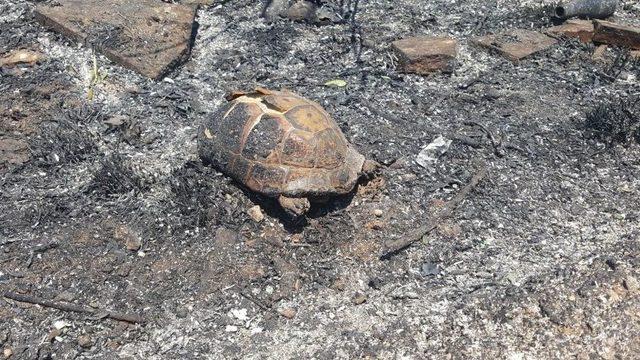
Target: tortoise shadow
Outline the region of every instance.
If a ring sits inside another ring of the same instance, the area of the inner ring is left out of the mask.
[[[278,219],[283,226],[285,230],[291,234],[301,233],[305,227],[309,225],[309,220],[323,217],[331,213],[342,210],[349,206],[355,196],[358,185],[349,194],[325,197],[309,198],[312,207],[305,215],[295,218],[290,215],[281,207],[276,199],[265,196],[252,191],[234,180],[233,184],[239,187],[245,195],[255,204],[260,206],[265,213],[271,217]]]

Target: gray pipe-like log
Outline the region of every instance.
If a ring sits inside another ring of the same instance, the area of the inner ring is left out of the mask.
[[[581,17],[602,19],[613,15],[618,5],[619,0],[574,0],[563,3],[556,7],[555,13],[556,17],[563,19],[574,17]]]

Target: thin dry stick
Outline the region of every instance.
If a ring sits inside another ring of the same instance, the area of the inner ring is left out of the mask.
[[[443,220],[451,216],[453,212],[486,175],[487,171],[487,167],[483,166],[481,170],[473,176],[469,183],[452,199],[448,202],[443,207],[433,218],[429,220],[427,224],[420,227],[402,239],[392,241],[386,244],[386,248],[381,257],[381,259],[387,259],[420,240],[440,225]]]
[[[5,292],[3,296],[6,298],[16,301],[40,305],[44,307],[53,308],[63,311],[92,314],[105,318],[111,318],[111,319],[123,321],[131,323],[143,323],[145,322],[144,318],[138,315],[118,313],[119,312],[100,311],[84,306],[73,304],[58,303],[28,295],[23,295],[11,292]]]

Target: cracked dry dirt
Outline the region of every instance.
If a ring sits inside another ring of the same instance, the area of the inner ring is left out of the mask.
[[[568,40],[516,64],[469,44],[472,37],[510,28],[540,29],[549,26],[550,1],[443,1],[360,1],[356,21],[319,27],[283,20],[269,25],[259,18],[261,7],[257,1],[228,1],[198,10],[199,29],[191,59],[162,82],[152,82],[99,56],[98,63],[106,79],[95,86],[93,102],[87,100],[91,51],[37,25],[33,18],[34,1],[4,0],[0,5],[0,55],[16,49],[30,49],[44,54],[39,64],[0,71],[0,136],[13,140],[0,165],[0,290],[145,316],[147,324],[138,325],[0,299],[0,347],[15,359],[63,359],[382,358],[633,359],[640,353],[640,204],[640,151],[637,143],[610,149],[589,137],[584,118],[595,105],[638,96],[638,64],[614,62],[622,51],[612,49],[603,63],[590,60],[595,47]],[[305,222],[287,223],[271,201],[247,192],[215,170],[202,166],[195,152],[196,127],[223,102],[226,91],[256,87],[289,88],[320,103],[332,114],[349,140],[366,156],[387,166],[376,179],[361,184],[353,195],[316,207]],[[460,41],[459,63],[452,74],[423,77],[396,73],[390,42],[415,34],[451,35]],[[483,163],[490,167],[487,177],[451,217],[418,244],[388,260],[378,260],[383,241],[402,238],[459,191]],[[441,135],[449,139],[465,134],[483,143],[475,148],[456,141],[434,167],[426,169],[414,163],[419,150]],[[469,120],[481,123],[516,146],[500,158],[477,129],[463,125]],[[614,20],[639,25],[640,8],[628,1]],[[257,204],[264,208],[265,221],[255,223],[246,212]],[[322,86],[333,78],[348,82],[343,89]],[[350,2],[333,2],[334,9],[347,15]],[[4,161],[17,146],[20,158]]]

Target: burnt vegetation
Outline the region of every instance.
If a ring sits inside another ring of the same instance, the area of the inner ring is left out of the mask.
[[[637,95],[624,99],[620,99],[610,100],[600,104],[590,111],[586,117],[585,126],[588,136],[606,143],[608,147],[612,147],[618,144],[628,145],[634,142],[640,143],[640,99]]]

